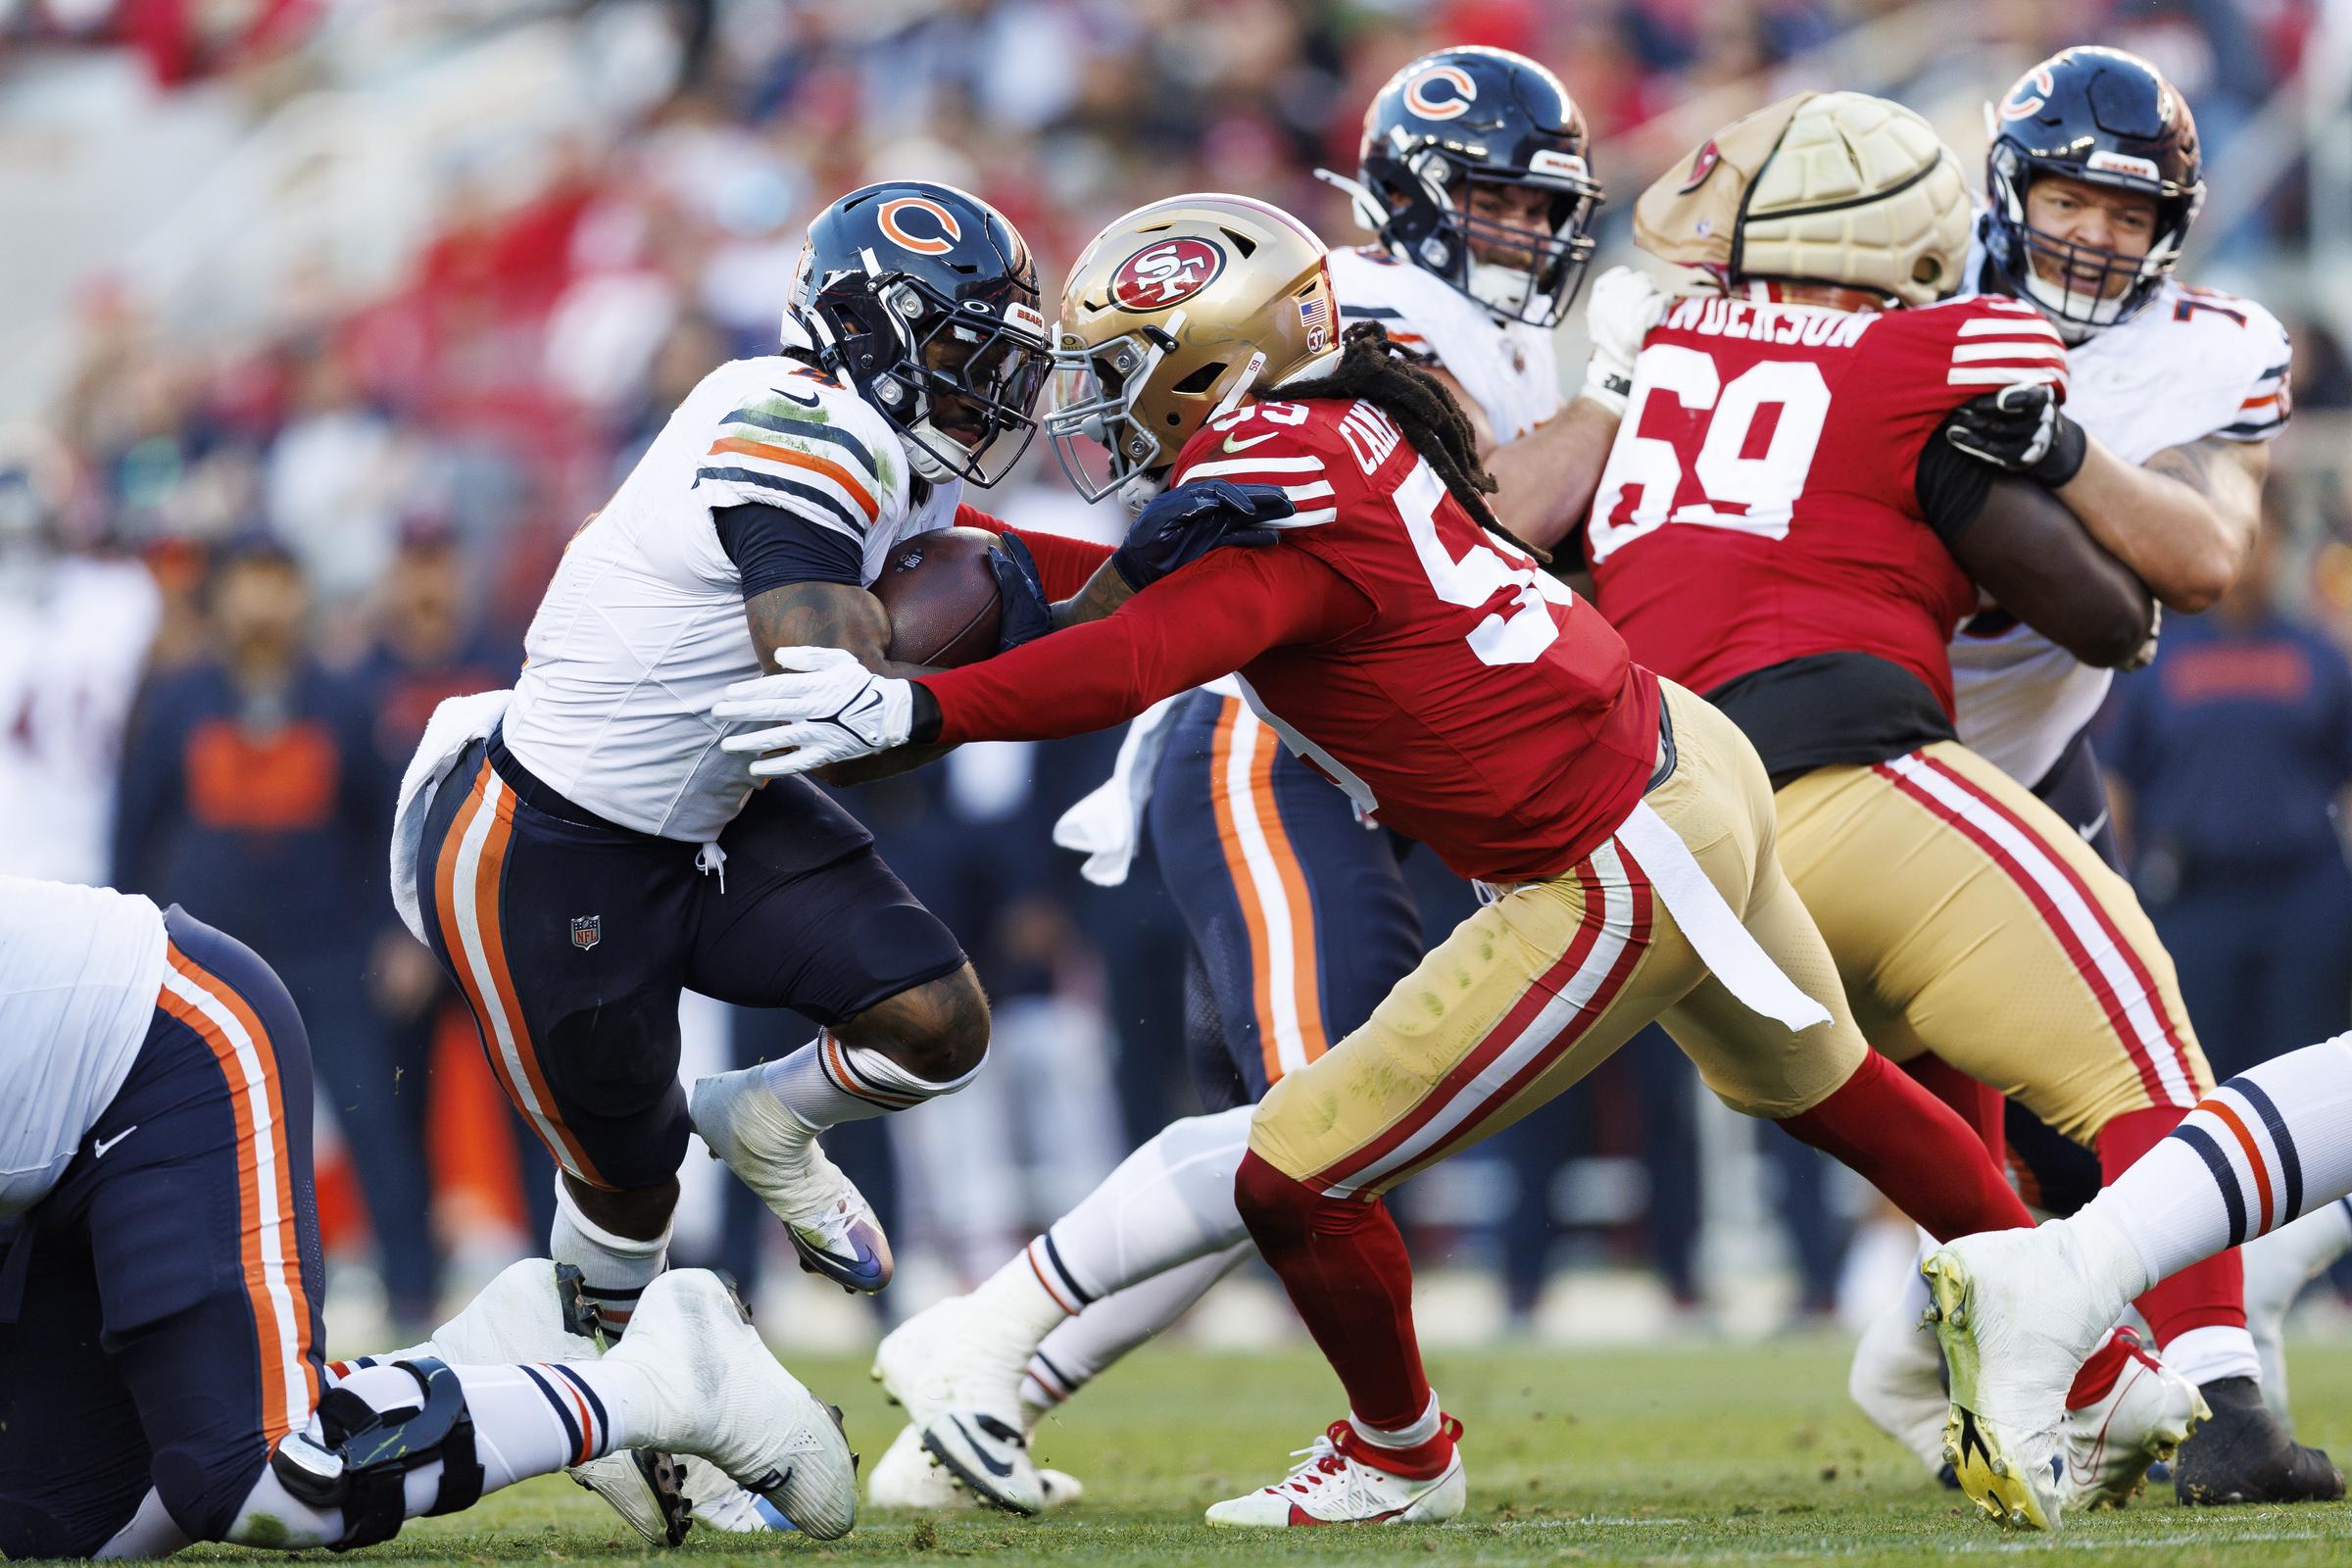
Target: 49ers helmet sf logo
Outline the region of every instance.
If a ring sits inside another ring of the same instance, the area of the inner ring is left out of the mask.
[[[1226,262],[1222,250],[1207,241],[1192,237],[1177,237],[1149,246],[1129,257],[1114,272],[1109,290],[1113,303],[1123,310],[1144,313],[1164,310],[1194,295],[1220,273]]]

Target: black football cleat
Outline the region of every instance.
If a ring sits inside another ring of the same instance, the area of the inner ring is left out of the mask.
[[[2262,1400],[2258,1386],[2250,1377],[2230,1377],[2206,1382],[2199,1390],[2213,1413],[2179,1450],[2172,1467],[2176,1494],[2181,1505],[2216,1505],[2336,1500],[2345,1495],[2345,1478],[2323,1450],[2295,1444]]]

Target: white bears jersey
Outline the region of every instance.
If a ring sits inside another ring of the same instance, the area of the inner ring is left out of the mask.
[[[39,566],[23,583],[0,584],[0,873],[93,884],[106,880],[122,740],[160,616],[161,597],[148,569],[138,564],[69,557]]]
[[[2137,466],[2159,451],[2211,436],[2236,441],[2268,441],[2283,427],[2289,415],[2289,341],[2278,318],[2252,301],[2168,280],[2139,312],[2068,350],[2067,413],[2125,461]],[[2075,735],[2096,714],[2113,673],[2084,663],[2023,624],[2008,622],[1988,636],[1963,629],[1951,648],[1959,738],[2029,788],[2045,778]],[[1983,275],[1982,249],[1971,255],[1970,276]]]
[[[1430,272],[1393,258],[1379,246],[1331,250],[1327,260],[1344,325],[1372,320],[1386,327],[1392,339],[1446,370],[1481,410],[1497,444],[1518,440],[1563,408],[1553,335],[1541,327],[1519,322],[1499,322],[1488,311]]]
[[[49,1192],[128,1075],[150,1026],[165,976],[167,939],[161,912],[147,898],[106,890],[0,875],[0,1222],[22,1213]]]
[[[504,719],[504,741],[524,767],[567,799],[618,825],[690,843],[712,840],[750,794],[749,759],[718,750],[726,729],[706,713],[728,684],[762,674],[745,615],[740,572],[719,542],[711,512],[744,503],[775,506],[858,543],[863,583],[870,586],[899,540],[952,523],[962,483],[937,484],[916,503],[904,451],[892,428],[858,395],[792,358],[763,357],[721,365],[686,397],[607,506],[571,541],[525,637],[526,662]]]

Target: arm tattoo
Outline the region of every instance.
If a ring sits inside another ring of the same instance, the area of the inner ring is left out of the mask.
[[[1054,606],[1054,623],[1056,630],[1107,617],[1131,598],[1134,591],[1106,560],[1094,573],[1077,594]]]
[[[772,652],[780,647],[822,646],[843,649],[878,673],[904,677],[926,672],[926,667],[895,662],[884,657],[892,635],[888,617],[879,600],[864,589],[837,583],[802,582],[768,590],[746,603],[746,617],[762,666],[773,671]]]
[[[2160,451],[2143,465],[2150,470],[2177,479],[2201,495],[2210,497],[2211,491],[2214,438],[2209,437]]]

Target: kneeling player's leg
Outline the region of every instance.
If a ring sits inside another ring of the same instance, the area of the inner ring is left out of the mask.
[[[24,1288],[0,1320],[0,1556],[12,1559],[89,1557],[130,1526],[149,1487],[149,1450],[131,1393],[100,1346],[102,1314],[93,1263],[85,1237],[35,1208],[28,1228],[0,1233],[0,1261],[17,1246],[33,1250],[11,1268],[0,1262],[0,1278],[15,1277]],[[167,1549],[183,1536],[162,1520]]]
[[[217,1539],[262,1547],[361,1546],[389,1539],[407,1518],[463,1510],[485,1494],[533,1476],[589,1463],[623,1447],[657,1448],[699,1455],[766,1498],[815,1540],[846,1535],[855,1518],[855,1462],[834,1413],[775,1363],[729,1286],[704,1270],[667,1274],[647,1288],[632,1333],[602,1359],[468,1365],[416,1354],[354,1371],[326,1392],[296,1432],[279,1441]]]
[[[759,1192],[787,1226],[805,1266],[854,1290],[875,1291],[887,1284],[892,1266],[888,1245],[868,1205],[814,1142],[824,1127],[900,1111],[961,1088],[982,1067],[990,1021],[984,992],[952,932],[914,898],[871,847],[870,834],[807,780],[778,780],[760,792],[720,839],[724,861],[697,892],[697,914],[686,975],[691,988],[743,1006],[791,1006],[823,1026],[818,1038],[776,1062],[698,1080],[692,1101],[695,1126],[732,1171]]]

